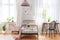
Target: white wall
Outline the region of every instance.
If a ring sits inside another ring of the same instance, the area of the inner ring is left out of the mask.
[[[34,5],[35,0],[27,0],[31,7],[31,9],[29,13],[28,14],[24,14],[23,11],[22,7],[21,6],[21,5],[24,0],[17,0],[17,4],[18,16],[17,15],[18,19],[17,17],[18,23],[17,21],[18,26],[21,26],[22,21],[25,20],[33,20],[34,14],[35,16],[35,10],[34,12],[35,7],[35,3]]]
[[[58,0],[58,14],[59,12],[58,17],[60,23],[60,0]]]
[[[30,11],[26,14],[25,12],[24,14],[22,9],[22,18],[24,20],[32,20],[33,19],[35,12],[34,14],[34,9],[35,3],[34,5],[34,0],[27,0],[30,5]],[[22,8],[22,7],[21,6],[21,8]]]
[[[16,0],[17,4],[16,3],[17,7],[17,12],[18,10],[17,17],[17,25],[20,26],[21,26],[21,20],[22,22],[21,18],[22,14],[21,16],[22,9],[21,11],[20,5],[22,1],[23,0]]]

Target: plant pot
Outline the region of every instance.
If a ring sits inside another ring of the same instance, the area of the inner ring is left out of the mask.
[[[7,31],[2,31],[3,34],[7,33],[5,32]]]
[[[50,20],[47,21],[50,22]]]

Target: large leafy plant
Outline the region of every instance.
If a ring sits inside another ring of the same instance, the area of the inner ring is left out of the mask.
[[[47,18],[46,12],[46,8],[43,8],[42,16],[45,21],[46,21],[46,16]]]
[[[8,18],[7,19],[8,22],[13,22],[14,18],[15,17],[10,17]]]

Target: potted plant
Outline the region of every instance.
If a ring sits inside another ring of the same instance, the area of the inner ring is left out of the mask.
[[[14,17],[13,18],[12,16],[11,21],[14,22]]]
[[[10,16],[8,19],[7,17],[7,21],[10,22],[11,20]]]
[[[10,22],[14,22],[14,17],[11,17],[7,18],[7,21]]]
[[[5,34],[6,29],[6,25],[5,23],[2,27],[2,29],[3,31],[1,32]]]
[[[52,21],[51,20],[51,17],[48,17],[48,22]]]

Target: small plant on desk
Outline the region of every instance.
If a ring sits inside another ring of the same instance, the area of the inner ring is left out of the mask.
[[[50,22],[52,18],[50,17],[48,17],[48,22]]]
[[[14,22],[14,17],[13,18],[12,16],[11,21]]]

